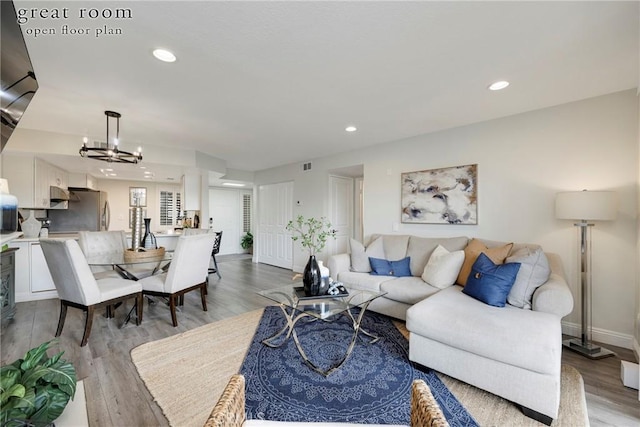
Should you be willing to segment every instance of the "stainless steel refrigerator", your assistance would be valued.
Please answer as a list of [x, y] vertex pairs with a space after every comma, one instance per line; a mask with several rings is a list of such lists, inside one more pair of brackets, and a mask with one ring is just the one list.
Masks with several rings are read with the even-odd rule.
[[107, 193], [103, 191], [96, 191], [84, 189], [70, 189], [69, 196], [68, 209], [62, 210], [49, 210], [48, 215], [50, 222], [49, 229], [50, 233], [67, 233], [81, 231], [105, 231], [109, 229], [110, 214]]

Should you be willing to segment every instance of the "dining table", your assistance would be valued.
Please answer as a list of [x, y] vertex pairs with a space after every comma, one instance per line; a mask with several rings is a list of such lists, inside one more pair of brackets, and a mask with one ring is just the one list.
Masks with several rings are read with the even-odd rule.
[[173, 251], [165, 251], [162, 255], [146, 257], [128, 257], [123, 253], [111, 253], [91, 256], [87, 257], [87, 262], [90, 266], [111, 267], [120, 274], [123, 278], [136, 281], [140, 279], [140, 272], [145, 272], [144, 277], [155, 274], [161, 271], [166, 271], [173, 255]]
[[[138, 281], [141, 278], [167, 271], [173, 256], [173, 251], [165, 251], [162, 255], [143, 257], [134, 257], [126, 256], [125, 253], [110, 253], [90, 256], [86, 258], [89, 266], [104, 267], [111, 267], [125, 279]], [[134, 304], [120, 327], [124, 327], [136, 313]], [[111, 308], [107, 308], [107, 316], [111, 317]], [[147, 297], [150, 304], [156, 304], [151, 298]]]

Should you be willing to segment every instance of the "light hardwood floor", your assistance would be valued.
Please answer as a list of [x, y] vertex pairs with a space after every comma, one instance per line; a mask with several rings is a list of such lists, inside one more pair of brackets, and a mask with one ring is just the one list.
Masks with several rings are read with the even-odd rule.
[[[247, 257], [219, 257], [222, 280], [214, 274], [209, 276], [208, 312], [202, 312], [197, 292], [186, 295], [185, 304], [178, 316], [179, 326], [172, 328], [168, 308], [163, 302], [144, 307], [144, 319], [141, 325], [129, 324], [123, 328], [119, 327], [129, 307], [118, 308], [115, 319], [110, 320], [101, 315], [96, 315], [89, 343], [83, 349], [79, 345], [83, 328], [83, 316], [79, 310], [69, 309], [64, 330], [59, 340], [59, 346], [76, 368], [79, 379], [84, 379], [90, 426], [166, 426], [167, 421], [138, 376], [130, 357], [130, 351], [138, 345], [186, 331], [205, 324], [264, 307], [268, 302], [254, 291], [275, 287], [291, 281], [292, 271], [260, 264], [253, 264]], [[563, 362], [575, 367], [583, 374], [591, 426], [640, 426], [640, 405], [637, 391], [624, 387], [620, 379], [620, 359], [634, 361], [631, 350], [608, 347], [618, 352], [618, 357], [592, 361], [570, 351], [563, 351]], [[53, 338], [58, 320], [59, 308], [58, 299], [18, 303], [16, 317], [1, 333], [1, 363], [4, 364], [22, 356], [27, 350]]]

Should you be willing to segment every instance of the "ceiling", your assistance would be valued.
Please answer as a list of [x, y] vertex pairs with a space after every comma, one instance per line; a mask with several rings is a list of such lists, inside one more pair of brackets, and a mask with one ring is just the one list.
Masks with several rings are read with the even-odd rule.
[[[199, 152], [224, 160], [228, 168], [255, 171], [555, 105], [638, 87], [639, 2], [225, 2], [207, 1], [67, 2], [14, 0], [16, 8], [68, 8], [68, 18], [31, 18], [22, 28], [40, 88], [23, 117], [19, 127], [65, 134], [79, 148], [82, 136], [104, 141], [106, 109], [122, 113], [120, 138], [122, 149], [170, 147]], [[131, 19], [79, 18], [82, 8], [115, 14], [116, 8], [131, 9]], [[178, 57], [175, 63], [161, 63], [150, 54], [155, 47], [169, 48]], [[486, 89], [490, 83], [502, 79], [512, 82], [508, 88], [495, 93]], [[64, 27], [89, 29], [86, 35], [61, 34]], [[53, 28], [57, 33], [34, 37], [33, 31]], [[97, 29], [121, 33], [96, 36]], [[358, 132], [344, 132], [347, 125], [357, 126]], [[64, 163], [74, 169], [76, 157]]]

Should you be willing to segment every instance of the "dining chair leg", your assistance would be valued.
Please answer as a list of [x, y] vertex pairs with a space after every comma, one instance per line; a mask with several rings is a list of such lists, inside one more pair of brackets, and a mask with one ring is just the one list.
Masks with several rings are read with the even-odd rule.
[[221, 279], [221, 274], [220, 274], [215, 255], [212, 256], [213, 260], [215, 269], [215, 271], [219, 279]]
[[174, 295], [170, 295], [169, 298], [170, 305], [170, 309], [173, 327], [177, 327], [178, 325], [176, 311], [176, 300], [175, 302], [176, 296]]
[[86, 317], [84, 333], [81, 343], [81, 347], [85, 346], [87, 344], [89, 336], [91, 331], [93, 319], [94, 311], [94, 306], [88, 306], [86, 312]]
[[57, 337], [60, 336], [63, 329], [66, 317], [67, 310], [67, 306], [64, 301], [60, 301], [61, 306], [60, 307], [60, 311], [59, 320], [55, 336]]
[[137, 297], [136, 296], [135, 301], [137, 312], [137, 316], [136, 325], [138, 326], [142, 322], [143, 316], [143, 312], [144, 298], [142, 294], [143, 293], [139, 293]]
[[206, 299], [207, 291], [206, 282], [202, 284], [201, 288], [200, 286], [201, 299], [202, 303], [203, 311], [207, 311], [207, 304]]

